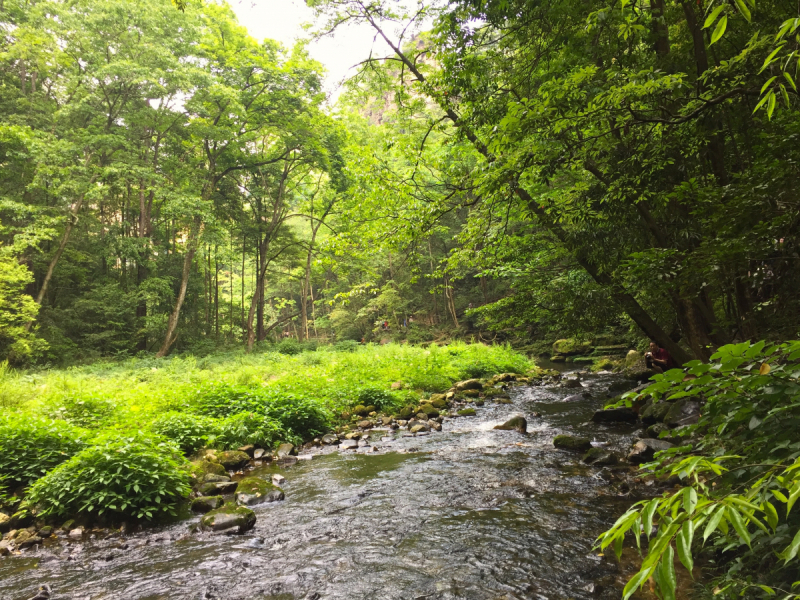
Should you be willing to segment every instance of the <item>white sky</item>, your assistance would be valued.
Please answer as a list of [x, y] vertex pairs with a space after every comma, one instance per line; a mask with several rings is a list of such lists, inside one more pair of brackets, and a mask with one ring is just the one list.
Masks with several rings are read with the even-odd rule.
[[[303, 23], [313, 22], [313, 12], [305, 4], [304, 0], [228, 0], [240, 21], [255, 39], [260, 41], [269, 38], [279, 41], [291, 49], [296, 39], [308, 35], [302, 28]], [[335, 100], [339, 92], [338, 87], [342, 79], [353, 74], [352, 66], [369, 57], [370, 50], [374, 48], [374, 56], [388, 56], [389, 49], [382, 40], [373, 42], [374, 30], [367, 24], [357, 27], [353, 26], [337, 31], [333, 37], [328, 37], [312, 43], [308, 48], [310, 55], [324, 65], [328, 72], [325, 81], [325, 88]]]

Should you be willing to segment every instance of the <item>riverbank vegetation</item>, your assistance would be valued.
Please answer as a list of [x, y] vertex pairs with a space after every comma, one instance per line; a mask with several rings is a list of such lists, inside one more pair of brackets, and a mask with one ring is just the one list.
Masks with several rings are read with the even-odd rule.
[[536, 372], [534, 364], [508, 347], [457, 343], [444, 347], [342, 344], [308, 351], [286, 343], [266, 352], [221, 354], [203, 358], [139, 359], [60, 370], [5, 372], [1, 381], [5, 406], [0, 422], [0, 496], [9, 509], [35, 508], [39, 515], [150, 519], [175, 512], [176, 504], [188, 496], [190, 470], [185, 458], [203, 447], [232, 450], [249, 444], [273, 451], [281, 441], [298, 445], [350, 421], [353, 409], [360, 405], [388, 415], [433, 393], [448, 389], [454, 381], [486, 377], [503, 372]]

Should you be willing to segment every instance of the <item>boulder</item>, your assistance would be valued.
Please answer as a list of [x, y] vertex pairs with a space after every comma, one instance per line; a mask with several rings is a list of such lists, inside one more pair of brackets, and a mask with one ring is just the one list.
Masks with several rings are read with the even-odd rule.
[[251, 458], [254, 457], [255, 447], [253, 444], [248, 444], [236, 449], [239, 451], [248, 454]]
[[428, 418], [435, 418], [439, 416], [439, 412], [436, 407], [430, 404], [423, 403], [420, 407], [420, 412], [424, 414]]
[[372, 421], [367, 420], [357, 421], [357, 426], [362, 429], [370, 429], [373, 425]]
[[323, 436], [321, 440], [323, 444], [328, 445], [333, 445], [339, 443], [339, 439], [337, 434], [329, 433]]
[[283, 475], [277, 474], [273, 474], [272, 477], [272, 481], [274, 485], [279, 486], [283, 485], [286, 483], [286, 479]]
[[26, 538], [24, 541], [17, 543], [17, 548], [22, 549], [27, 548], [41, 543], [44, 541], [41, 537], [33, 535]]
[[394, 419], [390, 416], [386, 416], [381, 418], [381, 425], [384, 427], [391, 425]]
[[276, 452], [278, 459], [285, 458], [289, 456], [293, 456], [297, 454], [297, 451], [294, 445], [289, 443], [280, 444]]
[[429, 421], [429, 424], [432, 431], [437, 431], [437, 432], [442, 430], [442, 425], [439, 423], [435, 421]]
[[651, 438], [659, 439], [662, 433], [670, 431], [669, 427], [663, 423], [656, 423], [649, 426], [646, 431], [647, 436]]
[[635, 350], [630, 350], [626, 355], [624, 364], [626, 368], [631, 369], [636, 367], [643, 362], [643, 358], [642, 354]]
[[191, 509], [193, 512], [206, 513], [219, 508], [223, 506], [224, 502], [223, 497], [218, 495], [216, 496], [202, 496], [194, 499], [191, 503]]
[[579, 452], [587, 452], [591, 447], [591, 442], [588, 438], [566, 435], [559, 435], [554, 437], [553, 443], [556, 448]]
[[362, 434], [359, 432], [353, 432], [345, 434], [345, 438], [347, 440], [356, 440], [356, 441], [362, 437]]
[[591, 342], [587, 341], [580, 341], [573, 338], [557, 340], [552, 347], [554, 355], [573, 356], [586, 354], [592, 350]]
[[550, 362], [557, 363], [563, 363], [566, 361], [566, 357], [562, 355], [554, 355], [549, 358]]
[[284, 491], [271, 482], [255, 477], [248, 477], [240, 480], [235, 496], [235, 500], [238, 505], [249, 506], [267, 502], [279, 501], [285, 498]]
[[10, 528], [10, 524], [11, 520], [10, 516], [4, 513], [0, 513], [0, 532], [7, 532]]
[[507, 382], [516, 381], [520, 374], [507, 372], [508, 373], [503, 373], [494, 375], [490, 380], [490, 385], [495, 385], [499, 383], [503, 383]]
[[364, 417], [366, 417], [369, 413], [370, 412], [367, 407], [362, 404], [360, 404], [355, 406], [352, 410], [352, 414]]
[[662, 422], [672, 407], [672, 404], [666, 400], [662, 399], [655, 403], [651, 398], [643, 406], [640, 411], [640, 418], [645, 425], [651, 425], [660, 422]]
[[638, 440], [634, 445], [627, 458], [628, 461], [634, 464], [639, 464], [651, 461], [654, 457], [655, 453], [661, 451], [671, 448], [674, 445], [664, 440], [647, 438]]
[[467, 390], [482, 390], [483, 386], [482, 382], [478, 379], [471, 379], [455, 383], [453, 387], [456, 391], [463, 392]]
[[211, 511], [201, 518], [200, 525], [202, 529], [218, 533], [234, 534], [235, 533], [241, 534], [251, 529], [255, 525], [256, 519], [255, 513], [251, 510], [243, 506], [239, 506], [232, 503], [228, 503], [221, 507]]
[[582, 459], [583, 463], [602, 466], [617, 464], [619, 461], [618, 457], [612, 452], [604, 448], [594, 447], [589, 449]]
[[229, 481], [227, 482], [218, 482], [214, 484], [217, 494], [230, 494], [234, 493], [237, 489], [238, 483], [235, 481]]
[[353, 439], [347, 439], [342, 441], [338, 448], [343, 450], [354, 449], [358, 447], [358, 441]]
[[443, 394], [435, 394], [430, 397], [429, 401], [432, 406], [440, 410], [444, 409], [448, 407], [448, 402]]
[[412, 416], [416, 413], [416, 407], [413, 405], [407, 405], [400, 410], [396, 416], [397, 419], [407, 419]]
[[265, 459], [271, 459], [271, 457], [264, 448], [257, 448], [256, 450], [255, 448], [253, 455], [254, 459], [258, 460]]
[[621, 393], [630, 391], [636, 387], [635, 381], [627, 380], [624, 379], [613, 382], [609, 387], [608, 390], [608, 395], [612, 397]]
[[44, 526], [38, 531], [37, 535], [43, 538], [48, 538], [52, 535], [53, 527], [51, 526]]
[[669, 410], [664, 417], [664, 423], [669, 426], [674, 427], [692, 424], [698, 422], [700, 415], [701, 406], [699, 401], [686, 398], [682, 398], [673, 403]]
[[475, 409], [471, 408], [465, 408], [458, 411], [457, 410], [457, 414], [460, 416], [474, 416], [477, 414], [476, 413]]
[[192, 462], [193, 469], [204, 475], [207, 474], [228, 475], [225, 467], [218, 463], [203, 459]]
[[410, 428], [410, 432], [413, 433], [427, 432], [429, 431], [429, 427], [425, 424], [421, 423], [419, 423]]
[[204, 483], [213, 483], [226, 482], [232, 480], [227, 475], [223, 475], [213, 474], [209, 473], [209, 474], [204, 475], [201, 481]]
[[635, 422], [638, 420], [638, 416], [634, 410], [628, 407], [620, 407], [616, 408], [612, 408], [595, 411], [591, 419], [594, 423]]
[[11, 542], [6, 540], [2, 540], [4, 541], [0, 541], [0, 557], [10, 555], [13, 549], [13, 546]]
[[527, 422], [525, 418], [521, 416], [515, 416], [510, 419], [501, 425], [494, 426], [494, 429], [499, 430], [515, 430], [521, 433], [527, 433]]
[[419, 421], [426, 421], [427, 419], [427, 415], [423, 412], [419, 412], [415, 415], [415, 419]]
[[217, 453], [217, 459], [220, 465], [222, 465], [227, 471], [237, 470], [245, 465], [250, 459], [249, 455], [243, 452], [236, 450], [226, 451]]
[[581, 388], [584, 386], [577, 379], [573, 379], [569, 378], [562, 381], [562, 387], [569, 389]]
[[76, 527], [78, 528], [71, 529], [68, 534], [68, 537], [73, 540], [79, 540], [83, 538], [84, 532], [83, 527]]
[[587, 392], [583, 392], [578, 394], [574, 394], [566, 397], [562, 400], [565, 402], [571, 402], [582, 401], [592, 396]]

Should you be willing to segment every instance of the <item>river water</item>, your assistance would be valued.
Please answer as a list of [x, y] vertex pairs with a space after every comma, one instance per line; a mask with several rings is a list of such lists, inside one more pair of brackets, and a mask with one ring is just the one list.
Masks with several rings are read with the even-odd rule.
[[[612, 562], [591, 549], [595, 538], [632, 502], [602, 469], [581, 464], [580, 456], [553, 448], [552, 437], [560, 433], [577, 433], [623, 451], [633, 439], [633, 428], [601, 426], [588, 422], [592, 412], [603, 405], [609, 385], [618, 380], [609, 375], [584, 379], [584, 390], [521, 386], [510, 389], [512, 404], [487, 403], [476, 416], [445, 421], [442, 433], [383, 441], [375, 433], [376, 454], [331, 453], [284, 468], [273, 465], [258, 468], [251, 474], [267, 476], [280, 471], [286, 478], [286, 501], [254, 507], [258, 518], [255, 528], [241, 537], [188, 532], [198, 518], [120, 538], [73, 543], [64, 540], [42, 549], [0, 560], [0, 599], [21, 600], [33, 596], [42, 582], [51, 585], [54, 599], [96, 600], [127, 599], [390, 599], [563, 599], [618, 598], [624, 576]], [[528, 435], [491, 429], [516, 413], [528, 417]], [[565, 403], [564, 397], [586, 390], [593, 397]]]

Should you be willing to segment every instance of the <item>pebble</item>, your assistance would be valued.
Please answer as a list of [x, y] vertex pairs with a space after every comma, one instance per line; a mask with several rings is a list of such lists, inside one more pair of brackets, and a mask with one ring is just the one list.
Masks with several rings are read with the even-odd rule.
[[67, 536], [71, 539], [75, 539], [79, 540], [83, 537], [83, 533], [84, 533], [83, 529], [79, 527], [71, 530]]
[[283, 475], [277, 474], [273, 474], [272, 477], [272, 481], [274, 485], [281, 486], [285, 484], [286, 483], [286, 479]]

